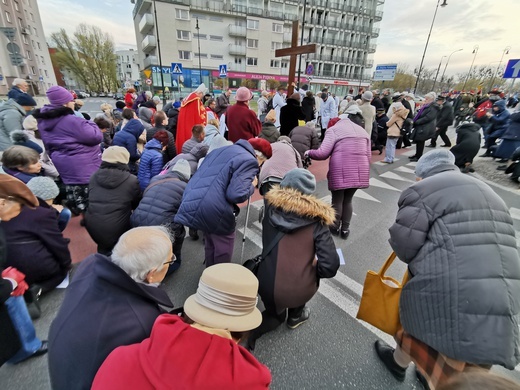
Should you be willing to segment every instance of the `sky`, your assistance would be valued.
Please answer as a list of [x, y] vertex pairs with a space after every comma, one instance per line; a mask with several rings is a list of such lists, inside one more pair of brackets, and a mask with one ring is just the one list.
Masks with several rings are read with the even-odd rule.
[[[446, 56], [441, 67], [441, 75], [448, 56], [459, 48], [464, 50], [452, 54], [446, 72], [447, 76], [468, 71], [474, 56], [472, 52], [475, 45], [480, 45], [475, 61], [475, 65], [488, 65], [496, 68], [506, 47], [511, 46], [509, 53], [503, 56], [503, 66], [510, 59], [520, 59], [520, 43], [515, 42], [517, 20], [520, 13], [520, 0], [503, 0], [492, 2], [485, 0], [447, 0], [448, 7], [439, 7], [424, 62], [426, 68], [437, 68], [442, 56]], [[385, 0], [383, 20], [379, 24], [381, 31], [377, 41], [377, 50], [374, 56], [374, 64], [399, 63], [408, 63], [411, 70], [420, 64], [424, 49], [436, 6], [438, 0]], [[117, 49], [135, 48], [136, 44], [132, 16], [133, 4], [128, 0], [39, 0], [39, 7], [46, 35], [63, 28], [71, 34], [80, 22], [97, 25], [113, 36]]]

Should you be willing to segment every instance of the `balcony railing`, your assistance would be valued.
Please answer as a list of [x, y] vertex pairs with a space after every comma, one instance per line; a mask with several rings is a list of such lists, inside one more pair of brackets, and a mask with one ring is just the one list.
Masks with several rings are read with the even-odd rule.
[[230, 44], [229, 47], [228, 51], [230, 55], [241, 56], [245, 56], [246, 54], [246, 48], [245, 46]]
[[157, 45], [156, 41], [156, 37], [152, 35], [148, 35], [143, 39], [142, 44], [142, 48], [143, 52], [147, 53], [155, 49], [156, 45]]
[[139, 30], [142, 34], [146, 34], [152, 30], [154, 26], [154, 19], [152, 14], [150, 13], [145, 13], [141, 19], [139, 23]]
[[245, 26], [238, 26], [231, 24], [230, 23], [228, 32], [230, 36], [235, 37], [246, 37], [247, 31]]

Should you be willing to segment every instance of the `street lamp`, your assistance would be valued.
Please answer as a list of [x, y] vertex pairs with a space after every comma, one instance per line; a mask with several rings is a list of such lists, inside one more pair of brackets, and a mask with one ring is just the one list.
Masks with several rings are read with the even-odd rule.
[[466, 78], [463, 86], [462, 91], [465, 91], [465, 88], [473, 67], [475, 59], [479, 49], [479, 45], [475, 45], [472, 52], [474, 55], [471, 65]]
[[198, 57], [199, 69], [200, 83], [202, 83], [201, 61], [200, 42], [199, 25], [198, 16], [196, 19], [197, 41], [198, 43]]
[[[302, 29], [301, 34], [300, 42], [300, 46], [303, 46], [304, 38], [305, 19], [306, 13], [306, 0], [304, 0], [303, 9]], [[301, 69], [302, 55], [301, 53], [299, 56], [298, 74], [297, 81], [297, 87], [300, 88]]]
[[454, 53], [462, 51], [464, 49], [459, 49], [453, 52], [448, 56], [448, 60], [447, 61], [441, 77], [441, 85], [444, 80], [444, 76], [448, 65], [451, 57]]
[[417, 93], [417, 89], [421, 74], [425, 56], [429, 42], [429, 41], [434, 24], [437, 12], [439, 6], [444, 7], [448, 5], [447, 0], [443, 0], [442, 4], [440, 4], [440, 0], [438, 0], [437, 3], [431, 26], [429, 32], [426, 43], [421, 62], [418, 72], [418, 73], [414, 89], [414, 93]]
[[448, 57], [446, 56], [442, 56], [437, 69], [435, 77], [434, 82], [432, 89], [432, 91], [435, 91], [436, 81], [437, 83], [437, 78], [439, 73], [443, 58]]
[[155, 29], [157, 37], [157, 45], [159, 61], [159, 65], [161, 78], [161, 83], [162, 95], [163, 106], [166, 105], [166, 98], [164, 90], [164, 78], [162, 64], [162, 60], [160, 46], [160, 42], [158, 25], [157, 20], [156, 4], [155, 0], [153, 2], [154, 13], [155, 25]]
[[495, 73], [495, 74], [492, 79], [491, 84], [489, 89], [491, 90], [493, 88], [493, 84], [495, 79], [498, 74], [503, 58], [505, 54], [509, 54], [509, 50], [512, 48], [509, 46], [507, 46], [503, 51], [501, 58], [500, 62], [499, 60], [499, 64]]

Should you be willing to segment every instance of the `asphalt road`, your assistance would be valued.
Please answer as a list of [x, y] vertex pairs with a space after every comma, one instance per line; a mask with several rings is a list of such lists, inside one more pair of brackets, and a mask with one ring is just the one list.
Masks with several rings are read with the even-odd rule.
[[[258, 340], [255, 353], [258, 359], [271, 369], [273, 376], [272, 389], [279, 389], [422, 389], [415, 377], [413, 369], [409, 367], [405, 383], [399, 383], [388, 373], [375, 354], [372, 343], [379, 337], [391, 342], [390, 337], [355, 319], [365, 274], [370, 269], [377, 270], [390, 252], [388, 229], [394, 221], [400, 192], [414, 182], [414, 163], [410, 163], [404, 154], [393, 164], [373, 163], [371, 169], [371, 187], [357, 191], [354, 202], [354, 216], [351, 225], [351, 234], [347, 241], [335, 238], [336, 246], [342, 251], [346, 264], [341, 266], [338, 274], [333, 280], [323, 280], [318, 293], [309, 303], [311, 318], [307, 323], [292, 331], [283, 326]], [[199, 276], [203, 270], [203, 245], [201, 240], [193, 241], [187, 237], [184, 246], [183, 265], [178, 272], [167, 279], [163, 287], [169, 294], [176, 306], [181, 306], [186, 298], [195, 292]], [[15, 366], [0, 367], [0, 389], [35, 390], [50, 388], [46, 357], [39, 357]], [[50, 324], [63, 298], [63, 290], [55, 290], [42, 298], [43, 317], [35, 321], [38, 336], [45, 339]], [[246, 237], [244, 260], [260, 253], [261, 231], [258, 222], [258, 211], [261, 201], [253, 202]], [[520, 238], [520, 202], [518, 191], [493, 187], [504, 200], [515, 219], [515, 228]], [[246, 214], [244, 208], [239, 217], [234, 261], [239, 263], [242, 244], [242, 233]], [[331, 199], [325, 180], [318, 183], [316, 195], [321, 198]], [[520, 372], [496, 368], [497, 371], [520, 382]], [[405, 268], [403, 263], [397, 262], [389, 272], [399, 278]], [[78, 337], [82, 336], [79, 328]]]

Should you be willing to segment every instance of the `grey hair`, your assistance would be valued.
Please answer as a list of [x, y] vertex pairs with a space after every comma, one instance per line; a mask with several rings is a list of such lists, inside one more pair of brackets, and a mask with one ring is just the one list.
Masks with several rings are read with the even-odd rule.
[[131, 278], [137, 282], [143, 282], [150, 271], [156, 269], [160, 269], [167, 260], [172, 250], [172, 246], [173, 240], [170, 232], [165, 226], [150, 226], [133, 228], [122, 235], [119, 239], [113, 250], [111, 258], [112, 262], [125, 271]]
[[431, 92], [427, 94], [426, 93], [425, 98], [430, 98], [431, 100], [435, 100], [437, 96], [438, 95], [434, 92]]
[[267, 160], [267, 158], [262, 152], [255, 149], [255, 152], [256, 156], [260, 158], [260, 159]]
[[25, 83], [26, 83], [28, 82], [24, 79], [20, 78], [16, 78], [14, 79], [12, 84], [15, 86], [21, 85]]

